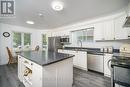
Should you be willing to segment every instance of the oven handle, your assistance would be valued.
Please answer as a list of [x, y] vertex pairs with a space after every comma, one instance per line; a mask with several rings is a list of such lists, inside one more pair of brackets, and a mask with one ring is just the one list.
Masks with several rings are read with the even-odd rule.
[[110, 62], [113, 60], [111, 58], [107, 63], [108, 68], [111, 70]]

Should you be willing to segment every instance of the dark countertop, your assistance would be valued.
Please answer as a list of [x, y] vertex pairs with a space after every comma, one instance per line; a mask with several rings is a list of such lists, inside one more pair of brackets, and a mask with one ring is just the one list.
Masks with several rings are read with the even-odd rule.
[[130, 53], [113, 53], [113, 58], [111, 64], [112, 67], [115, 66], [127, 68], [130, 68]]
[[[100, 48], [87, 48], [81, 47], [83, 48], [79, 47], [66, 47], [62, 50], [67, 50], [80, 51], [87, 52], [89, 54], [102, 55], [104, 55], [104, 53], [108, 53], [109, 52], [104, 52], [100, 51]], [[111, 54], [115, 53], [119, 53], [119, 49], [113, 49], [113, 53], [109, 53]]]
[[[111, 64], [112, 67], [115, 66], [123, 67], [130, 68], [130, 53], [121, 53], [120, 54], [119, 49], [113, 49], [113, 53], [109, 53], [109, 54], [113, 54], [113, 58]], [[84, 51], [88, 53], [89, 54], [102, 55], [106, 54], [104, 53], [106, 52], [102, 52], [101, 53], [100, 48], [88, 48], [74, 47], [65, 47], [64, 50], [69, 50], [80, 51]]]
[[67, 54], [65, 54], [56, 52], [44, 51], [23, 51], [25, 52], [17, 53], [17, 54], [26, 58], [27, 59], [32, 61], [38, 64], [43, 66], [58, 62], [59, 61], [65, 60], [66, 59], [71, 58], [75, 55]]

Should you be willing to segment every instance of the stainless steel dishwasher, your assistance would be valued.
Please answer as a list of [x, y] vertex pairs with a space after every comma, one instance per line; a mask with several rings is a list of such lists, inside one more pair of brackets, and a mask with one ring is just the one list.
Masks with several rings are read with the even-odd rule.
[[88, 57], [87, 56], [88, 60], [87, 62], [88, 68], [89, 70], [98, 71], [96, 72], [104, 73], [103, 66], [103, 62], [104, 58], [103, 60], [103, 54], [101, 53], [92, 53], [87, 55]]

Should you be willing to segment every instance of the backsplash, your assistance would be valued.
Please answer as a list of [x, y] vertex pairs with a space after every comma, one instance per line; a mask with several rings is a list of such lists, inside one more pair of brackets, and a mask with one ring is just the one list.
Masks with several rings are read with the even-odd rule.
[[[130, 40], [121, 40], [119, 41], [111, 41], [97, 42], [83, 42], [82, 45], [83, 47], [92, 48], [101, 48], [107, 46], [111, 46], [115, 49], [119, 49], [122, 44], [130, 43]], [[79, 47], [81, 46], [76, 43], [75, 44], [73, 43], [70, 45], [66, 45], [66, 47]]]

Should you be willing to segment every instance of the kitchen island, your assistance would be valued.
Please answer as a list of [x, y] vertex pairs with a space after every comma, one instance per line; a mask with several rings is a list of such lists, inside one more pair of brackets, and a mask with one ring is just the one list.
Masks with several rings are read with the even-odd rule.
[[74, 55], [60, 53], [56, 52], [44, 51], [26, 51], [24, 52], [18, 53], [18, 77], [21, 82], [26, 86], [24, 87], [72, 87], [73, 81], [73, 57]]

